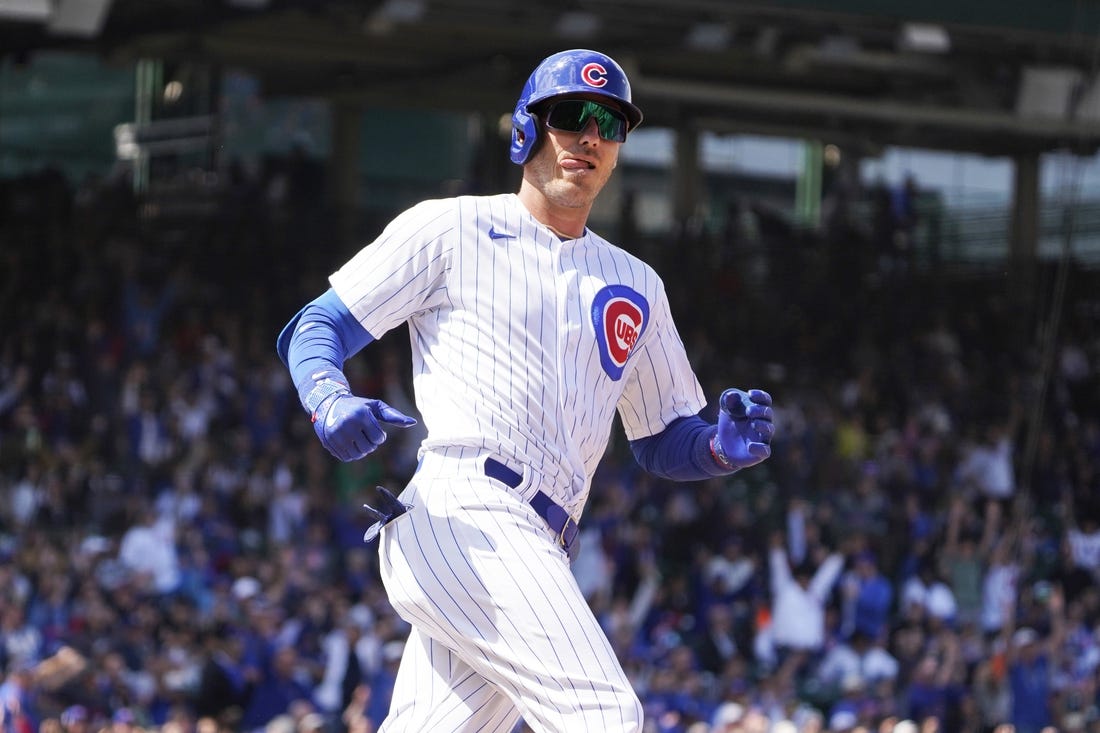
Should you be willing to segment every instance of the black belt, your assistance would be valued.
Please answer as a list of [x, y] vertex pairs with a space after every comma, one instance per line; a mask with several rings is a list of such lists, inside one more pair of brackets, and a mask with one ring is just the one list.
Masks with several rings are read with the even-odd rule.
[[[566, 551], [572, 560], [579, 528], [577, 524], [565, 509], [561, 507], [542, 491], [538, 491], [529, 502], [536, 511], [548, 524], [557, 537], [559, 543]], [[514, 489], [518, 487], [522, 481], [522, 475], [492, 457], [485, 459], [484, 471], [487, 476], [495, 479]]]

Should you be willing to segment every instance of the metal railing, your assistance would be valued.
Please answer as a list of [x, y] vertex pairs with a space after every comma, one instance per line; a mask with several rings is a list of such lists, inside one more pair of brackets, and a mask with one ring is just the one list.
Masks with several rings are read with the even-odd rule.
[[[953, 209], [946, 207], [937, 212], [925, 212], [931, 219], [918, 236], [918, 247], [929, 248], [937, 247], [943, 263], [980, 267], [1003, 265], [1009, 256], [1012, 233], [1012, 213], [1009, 205]], [[1040, 209], [1037, 254], [1040, 261], [1056, 260], [1067, 254], [1078, 264], [1091, 269], [1100, 267], [1100, 199], [1081, 202], [1044, 202]]]

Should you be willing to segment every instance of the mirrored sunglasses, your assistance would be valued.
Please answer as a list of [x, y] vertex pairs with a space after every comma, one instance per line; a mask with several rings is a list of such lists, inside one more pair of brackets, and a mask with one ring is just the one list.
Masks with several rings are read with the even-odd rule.
[[595, 118], [600, 138], [620, 143], [625, 142], [628, 127], [628, 122], [624, 114], [615, 108], [596, 101], [571, 99], [556, 102], [545, 112], [545, 122], [548, 127], [556, 130], [568, 132], [581, 132], [586, 126], [590, 118]]

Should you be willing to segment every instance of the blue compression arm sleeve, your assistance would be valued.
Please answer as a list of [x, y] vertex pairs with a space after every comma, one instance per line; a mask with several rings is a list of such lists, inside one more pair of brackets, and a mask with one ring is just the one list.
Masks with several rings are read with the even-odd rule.
[[305, 306], [283, 329], [278, 338], [277, 345], [278, 354], [289, 370], [295, 385], [301, 395], [307, 392], [315, 380], [313, 375], [334, 370], [342, 372], [344, 361], [376, 339], [361, 326], [331, 288]]
[[629, 442], [631, 449], [638, 463], [647, 471], [659, 476], [676, 481], [693, 481], [727, 475], [733, 472], [717, 464], [711, 451], [711, 442], [718, 428], [697, 416], [678, 418], [659, 433]]

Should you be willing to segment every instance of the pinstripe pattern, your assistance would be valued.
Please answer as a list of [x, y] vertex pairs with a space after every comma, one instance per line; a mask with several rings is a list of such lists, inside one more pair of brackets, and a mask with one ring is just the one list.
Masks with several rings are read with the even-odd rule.
[[[417, 682], [394, 694], [395, 703], [382, 733], [396, 733], [407, 730], [475, 731], [497, 716], [501, 698], [516, 706], [534, 730], [609, 733], [641, 730], [641, 708], [613, 651], [574, 580], [562, 549], [552, 542], [549, 530], [520, 494], [531, 481], [529, 472], [515, 494], [478, 470], [484, 459], [476, 450], [456, 448], [429, 452], [402, 499], [415, 507], [383, 530], [380, 552], [383, 581], [393, 607], [434, 644], [416, 640], [407, 645], [401, 673], [449, 650], [465, 661], [447, 666], [435, 660], [432, 674], [454, 683], [454, 692], [425, 695], [426, 673], [415, 674]], [[476, 680], [490, 683], [492, 692], [477, 690]]]
[[[412, 344], [416, 401], [429, 435], [424, 447], [463, 445], [492, 451], [510, 464], [531, 466], [542, 479], [539, 487], [578, 518], [586, 500], [592, 474], [603, 455], [617, 408], [629, 440], [657, 433], [675, 418], [697, 413], [706, 403], [669, 312], [662, 282], [647, 264], [589, 231], [580, 239], [562, 242], [529, 214], [513, 193], [487, 197], [463, 197], [423, 202], [397, 217], [374, 243], [362, 250], [330, 278], [334, 289], [366, 329], [377, 338], [407, 320]], [[612, 380], [601, 368], [590, 311], [595, 293], [608, 284], [626, 286], [641, 294], [650, 305], [650, 322], [632, 353], [622, 380]], [[490, 230], [512, 236], [490, 239]]]
[[395, 705], [382, 730], [388, 733], [417, 733], [421, 731], [476, 731], [480, 733], [510, 733], [521, 716], [512, 700], [474, 671], [449, 649], [414, 628], [409, 636], [393, 693]]
[[[618, 411], [629, 439], [652, 435], [677, 418], [695, 414], [706, 404], [671, 318], [662, 282], [650, 266], [592, 233], [564, 242], [530, 215], [514, 194], [426, 201], [398, 216], [373, 244], [363, 249], [330, 278], [333, 288], [364, 327], [376, 337], [408, 322], [412, 349], [416, 402], [429, 434], [421, 449], [421, 467], [401, 498], [414, 508], [383, 529], [380, 553], [384, 581], [393, 607], [417, 630], [406, 649], [384, 733], [490, 731], [507, 729], [519, 711], [536, 732], [639, 732], [641, 708], [615, 655], [577, 586], [562, 547], [528, 501], [540, 489], [579, 520]], [[645, 326], [621, 334], [599, 314], [609, 292], [635, 305]], [[523, 483], [512, 489], [484, 475], [484, 460], [491, 455], [524, 475]], [[618, 361], [608, 359], [615, 334]]]

